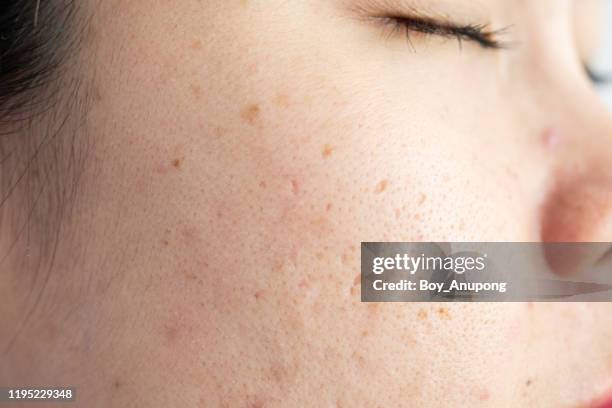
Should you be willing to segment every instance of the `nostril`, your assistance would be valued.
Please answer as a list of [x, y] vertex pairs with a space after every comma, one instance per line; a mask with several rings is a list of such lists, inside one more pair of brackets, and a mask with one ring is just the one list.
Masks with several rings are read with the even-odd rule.
[[612, 178], [604, 177], [603, 172], [590, 172], [592, 173], [560, 178], [556, 185], [547, 196], [541, 208], [541, 240], [545, 243], [586, 243], [593, 242], [604, 243], [600, 245], [574, 245], [560, 246], [550, 245], [546, 250], [547, 261], [553, 270], [562, 275], [572, 274], [582, 269], [597, 264], [610, 249], [606, 242], [612, 241]]

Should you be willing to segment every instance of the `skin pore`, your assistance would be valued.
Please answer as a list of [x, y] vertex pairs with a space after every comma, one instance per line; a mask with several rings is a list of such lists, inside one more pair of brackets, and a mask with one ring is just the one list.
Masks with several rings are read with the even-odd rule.
[[[90, 2], [91, 25], [82, 56], [93, 100], [84, 127], [93, 141], [71, 218], [63, 226], [53, 264], [41, 269], [25, 258], [25, 241], [13, 248], [0, 287], [5, 322], [0, 329], [0, 385], [59, 384], [78, 388], [78, 407], [471, 407], [588, 407], [612, 388], [612, 309], [607, 304], [368, 304], [359, 302], [360, 241], [612, 241], [612, 121], [583, 68], [596, 49], [598, 2], [593, 0], [224, 0], [175, 2], [134, 0]], [[498, 30], [507, 47], [488, 47], [451, 27], [482, 27], [487, 39]], [[425, 23], [439, 22], [448, 29], [428, 36]], [[1, 254], [7, 253], [9, 238], [1, 237]], [[397, 25], [397, 19], [412, 21], [412, 29]]]

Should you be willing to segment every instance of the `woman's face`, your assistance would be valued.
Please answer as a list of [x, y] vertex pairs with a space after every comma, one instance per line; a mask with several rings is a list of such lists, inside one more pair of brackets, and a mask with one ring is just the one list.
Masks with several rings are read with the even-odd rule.
[[[92, 39], [84, 46], [90, 62], [92, 106], [86, 126], [93, 143], [87, 172], [83, 176], [73, 238], [64, 240], [58, 252], [55, 293], [45, 298], [68, 317], [59, 323], [31, 323], [20, 337], [19, 349], [33, 361], [51, 348], [64, 357], [24, 371], [24, 377], [76, 385], [86, 406], [166, 406], [231, 407], [584, 407], [612, 388], [612, 307], [605, 304], [507, 304], [360, 303], [360, 242], [369, 241], [612, 241], [612, 122], [583, 68], [597, 49], [598, 1], [582, 0], [305, 0], [141, 1], [97, 3], [92, 19]], [[480, 39], [495, 39], [503, 48], [481, 44], [476, 34], [458, 39], [406, 31], [392, 19], [416, 14], [447, 25], [475, 27], [486, 23]]]

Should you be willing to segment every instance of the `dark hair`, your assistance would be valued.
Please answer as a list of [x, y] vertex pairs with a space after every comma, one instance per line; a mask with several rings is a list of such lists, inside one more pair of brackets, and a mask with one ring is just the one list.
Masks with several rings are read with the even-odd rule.
[[[43, 255], [54, 249], [53, 238], [57, 239], [63, 217], [76, 188], [84, 157], [82, 148], [85, 137], [82, 124], [87, 103], [81, 60], [77, 51], [85, 34], [80, 2], [73, 0], [10, 0], [0, 3], [0, 234], [9, 231], [16, 245], [27, 231], [27, 245], [39, 243], [36, 253]], [[9, 254], [0, 252], [0, 262]]]

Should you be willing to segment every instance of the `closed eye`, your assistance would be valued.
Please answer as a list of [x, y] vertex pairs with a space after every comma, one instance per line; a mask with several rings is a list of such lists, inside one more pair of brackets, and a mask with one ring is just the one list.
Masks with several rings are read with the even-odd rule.
[[420, 17], [396, 16], [391, 16], [387, 17], [383, 17], [384, 23], [388, 25], [396, 32], [404, 32], [412, 47], [410, 36], [411, 33], [418, 33], [428, 35], [432, 35], [445, 38], [456, 39], [461, 47], [463, 41], [473, 42], [486, 49], [502, 49], [509, 48], [510, 44], [506, 42], [501, 41], [500, 37], [506, 32], [506, 29], [492, 31], [485, 25], [480, 24], [458, 25], [451, 23], [439, 21], [430, 18]]

